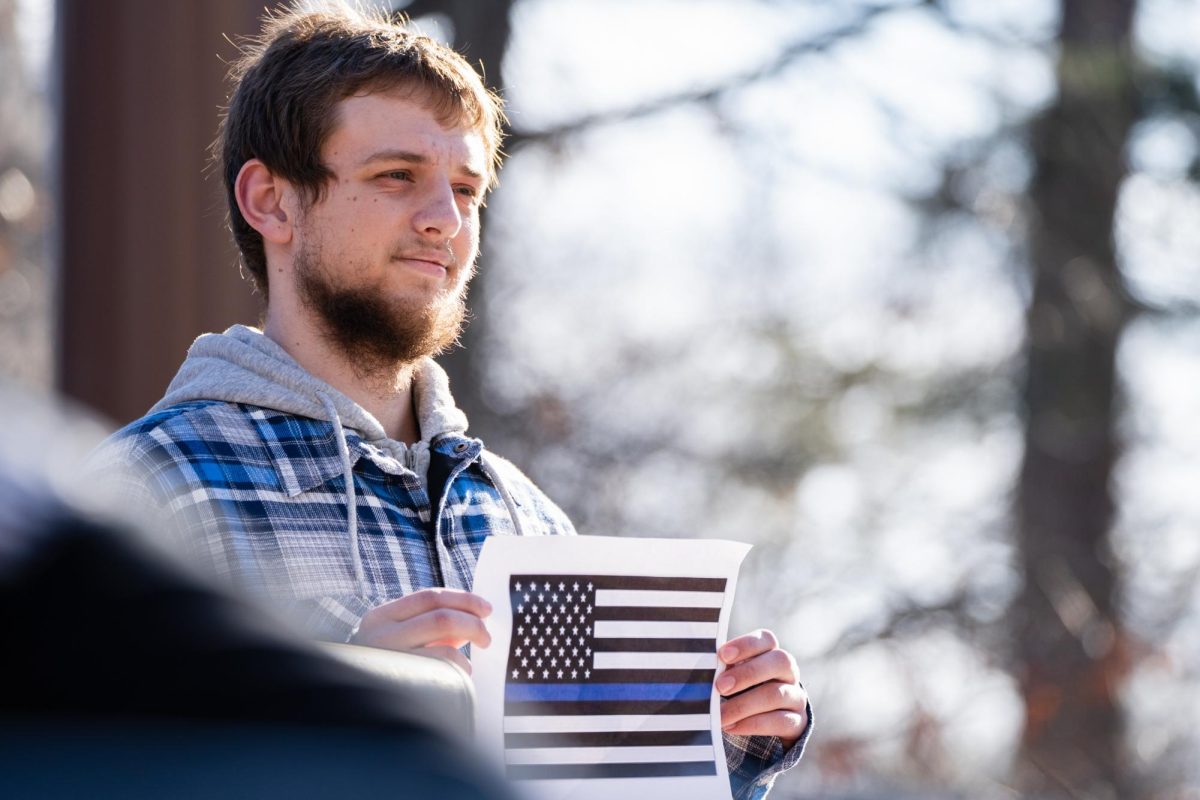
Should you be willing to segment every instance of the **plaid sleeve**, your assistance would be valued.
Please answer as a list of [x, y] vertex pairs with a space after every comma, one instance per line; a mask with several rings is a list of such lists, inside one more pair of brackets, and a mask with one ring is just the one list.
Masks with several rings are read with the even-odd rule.
[[810, 703], [806, 709], [808, 724], [798, 741], [785, 752], [779, 737], [725, 735], [724, 738], [731, 789], [734, 800], [761, 800], [767, 796], [777, 776], [794, 766], [801, 758], [813, 727], [812, 709]]
[[179, 559], [186, 553], [186, 541], [168, 508], [169, 500], [156, 478], [159, 474], [157, 460], [148, 454], [142, 442], [134, 436], [123, 436], [120, 432], [112, 435], [89, 454], [80, 466], [82, 478], [87, 487], [89, 498], [95, 501], [98, 510], [129, 522], [129, 527], [143, 534], [150, 543], [164, 547], [166, 552]]
[[358, 595], [339, 595], [299, 599], [283, 602], [282, 612], [303, 634], [323, 641], [343, 643], [349, 642], [357, 632], [363, 617], [373, 605], [365, 598]]

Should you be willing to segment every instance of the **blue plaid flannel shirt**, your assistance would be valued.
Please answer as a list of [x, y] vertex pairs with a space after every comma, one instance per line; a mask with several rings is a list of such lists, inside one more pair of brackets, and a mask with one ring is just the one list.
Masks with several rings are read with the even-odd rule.
[[[423, 588], [442, 586], [470, 590], [481, 544], [489, 535], [514, 535], [517, 531], [507, 506], [480, 463], [485, 451], [479, 440], [453, 434], [431, 442], [428, 490], [412, 470], [345, 427], [356, 491], [359, 549], [366, 590], [358, 583], [348, 545], [344, 467], [332, 423], [249, 405], [212, 401], [182, 403], [149, 415], [116, 432], [106, 443], [92, 466], [112, 472], [127, 500], [164, 511], [189, 554], [241, 591], [278, 607], [281, 603], [314, 637], [346, 642], [369, 608]], [[805, 739], [785, 752], [778, 738], [725, 736], [731, 787], [736, 800], [765, 797], [776, 776], [800, 760]], [[566, 515], [509, 462], [487, 453], [488, 465], [509, 490], [525, 535], [572, 535], [575, 530]]]

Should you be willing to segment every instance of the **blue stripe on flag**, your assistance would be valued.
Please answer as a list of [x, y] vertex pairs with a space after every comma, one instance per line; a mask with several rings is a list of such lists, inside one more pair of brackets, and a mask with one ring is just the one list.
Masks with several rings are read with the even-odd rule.
[[705, 700], [710, 697], [713, 687], [709, 684], [636, 683], [554, 684], [510, 684], [505, 687], [505, 702], [640, 700]]

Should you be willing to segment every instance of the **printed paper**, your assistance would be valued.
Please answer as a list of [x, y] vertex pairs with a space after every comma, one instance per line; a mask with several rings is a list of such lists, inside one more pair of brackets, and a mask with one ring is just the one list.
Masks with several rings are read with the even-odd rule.
[[715, 650], [726, 638], [737, 573], [749, 545], [726, 541], [577, 537], [490, 537], [479, 558], [473, 589], [494, 605], [487, 626], [493, 638], [491, 647], [473, 649], [472, 666], [477, 695], [476, 728], [481, 742], [525, 795], [545, 800], [635, 798], [729, 800], [730, 794], [714, 679], [722, 669]]

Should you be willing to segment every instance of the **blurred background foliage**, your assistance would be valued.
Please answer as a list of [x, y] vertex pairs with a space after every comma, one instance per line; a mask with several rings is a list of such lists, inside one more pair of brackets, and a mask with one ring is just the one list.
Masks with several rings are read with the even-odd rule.
[[51, 274], [48, 235], [53, 199], [48, 187], [50, 146], [53, 123], [49, 103], [50, 76], [45, 55], [50, 46], [45, 16], [41, 25], [18, 12], [18, 0], [0, 0], [0, 376], [34, 386], [47, 386], [51, 376], [52, 343]]
[[[1196, 719], [1200, 719], [1200, 492], [1200, 319], [1200, 103], [1200, 4], [1190, 0], [415, 0], [393, 4], [423, 30], [464, 50], [507, 98], [511, 122], [508, 163], [486, 213], [484, 250], [463, 347], [445, 360], [476, 434], [524, 467], [588, 534], [732, 538], [755, 544], [740, 583], [734, 627], [772, 626], [798, 658], [819, 713], [819, 730], [805, 764], [779, 781], [778, 798], [1031, 797], [1163, 799], [1200, 797]], [[22, 56], [38, 42], [36, 0], [0, 1], [0, 365], [17, 381], [50, 385], [53, 257], [47, 231], [51, 59]]]

